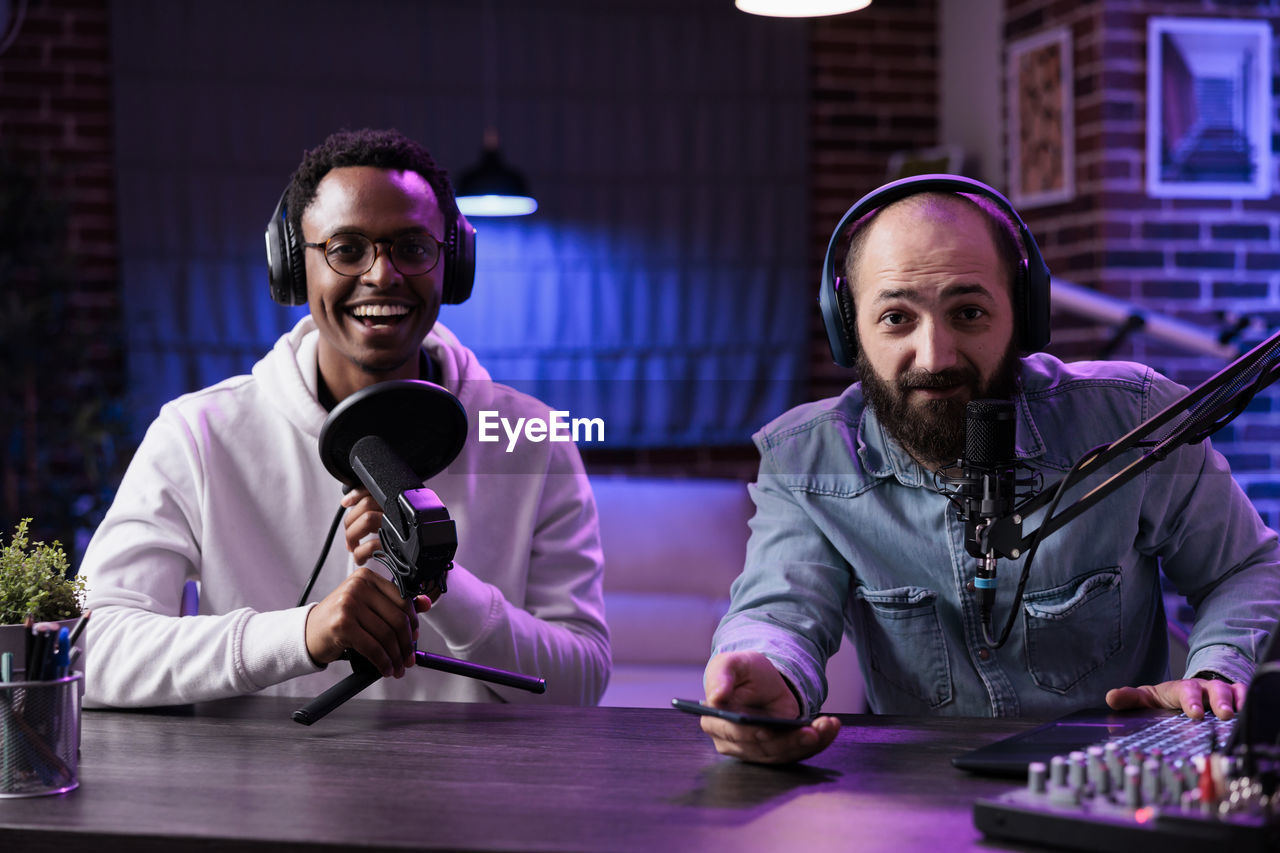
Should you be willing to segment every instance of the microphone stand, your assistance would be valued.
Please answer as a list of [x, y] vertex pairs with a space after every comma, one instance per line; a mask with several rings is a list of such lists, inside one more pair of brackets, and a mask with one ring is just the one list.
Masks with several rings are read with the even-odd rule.
[[[1212, 435], [1240, 414], [1256, 394], [1280, 378], [1280, 332], [1277, 332], [1178, 400], [1115, 441], [1088, 452], [1064, 477], [999, 517], [991, 519], [980, 532], [987, 556], [998, 555], [1015, 559], [1029, 550], [1008, 622], [996, 648], [1006, 640], [1019, 607], [1034, 551], [1040, 542], [1183, 445], [1197, 443]], [[1068, 488], [1097, 472], [1122, 454], [1132, 450], [1144, 451], [1141, 456], [1060, 511], [1058, 505]], [[1048, 503], [1047, 513], [1036, 530], [1024, 536], [1022, 529], [1025, 520]]]
[[[437, 596], [446, 591], [446, 576], [451, 567], [457, 544], [456, 525], [434, 492], [426, 488], [406, 488], [393, 498], [374, 474], [388, 466], [402, 464], [391, 448], [378, 436], [368, 436], [357, 442], [350, 455], [353, 469], [384, 511], [379, 533], [383, 548], [373, 556], [387, 566], [404, 600], [431, 593]], [[310, 726], [383, 676], [366, 658], [348, 649], [342, 657], [351, 663], [353, 673], [290, 715], [295, 722]], [[545, 692], [546, 680], [415, 650], [415, 665], [541, 694]], [[400, 483], [407, 483], [412, 474], [397, 471]]]
[[[1256, 394], [1280, 378], [1280, 332], [1278, 332], [1122, 437], [1087, 454], [1068, 475], [1017, 506], [1008, 514], [991, 522], [987, 535], [991, 547], [1003, 554], [1016, 558], [1036, 541], [1056, 531], [1183, 445], [1197, 443], [1212, 435], [1240, 414]], [[1035, 531], [1024, 537], [1021, 527], [1026, 518], [1054, 499], [1056, 495], [1091, 475], [1124, 453], [1136, 449], [1147, 451], [1141, 456], [1065, 508], [1046, 517]]]

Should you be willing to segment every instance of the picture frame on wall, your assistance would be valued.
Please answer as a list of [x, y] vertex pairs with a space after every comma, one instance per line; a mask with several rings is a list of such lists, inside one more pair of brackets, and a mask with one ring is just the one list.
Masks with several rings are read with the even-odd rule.
[[1074, 174], [1075, 156], [1074, 145], [1072, 38], [1070, 27], [1060, 27], [1010, 42], [1007, 55], [1008, 151], [1010, 200], [1019, 207], [1033, 207], [1070, 201], [1075, 195]]
[[1271, 194], [1271, 23], [1267, 20], [1217, 19], [1154, 16], [1148, 20], [1147, 152], [1147, 191], [1151, 197], [1216, 198], [1265, 198]]

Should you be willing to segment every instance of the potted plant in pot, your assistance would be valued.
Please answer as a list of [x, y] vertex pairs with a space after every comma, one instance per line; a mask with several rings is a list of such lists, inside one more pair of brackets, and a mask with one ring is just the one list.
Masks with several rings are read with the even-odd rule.
[[68, 559], [60, 543], [30, 542], [27, 533], [30, 519], [24, 519], [18, 524], [12, 537], [0, 547], [0, 652], [12, 651], [20, 667], [23, 661], [26, 627], [24, 623], [29, 615], [37, 622], [46, 621], [73, 627], [82, 613], [85, 591], [83, 578], [70, 576]]

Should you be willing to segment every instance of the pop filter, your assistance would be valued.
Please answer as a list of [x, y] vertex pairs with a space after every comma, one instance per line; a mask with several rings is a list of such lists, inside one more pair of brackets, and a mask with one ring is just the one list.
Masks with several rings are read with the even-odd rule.
[[424, 481], [445, 469], [463, 449], [468, 431], [468, 417], [460, 401], [447, 390], [435, 384], [419, 380], [391, 380], [367, 387], [349, 396], [336, 406], [324, 422], [319, 437], [319, 452], [324, 465], [331, 475], [349, 487], [358, 489], [363, 484], [353, 469], [350, 457], [355, 443], [368, 436], [379, 436]]

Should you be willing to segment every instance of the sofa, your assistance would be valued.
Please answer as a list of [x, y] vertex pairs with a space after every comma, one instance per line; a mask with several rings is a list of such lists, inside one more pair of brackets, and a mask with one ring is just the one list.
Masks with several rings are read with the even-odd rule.
[[[703, 699], [702, 674], [710, 652], [713, 631], [727, 609], [730, 584], [742, 570], [753, 507], [745, 482], [695, 478], [592, 476], [605, 560], [605, 606], [612, 639], [613, 672], [601, 705], [633, 707], [669, 707], [672, 697]], [[862, 712], [865, 708], [865, 695], [856, 655], [847, 639], [828, 663], [829, 695], [823, 709], [829, 712]]]

